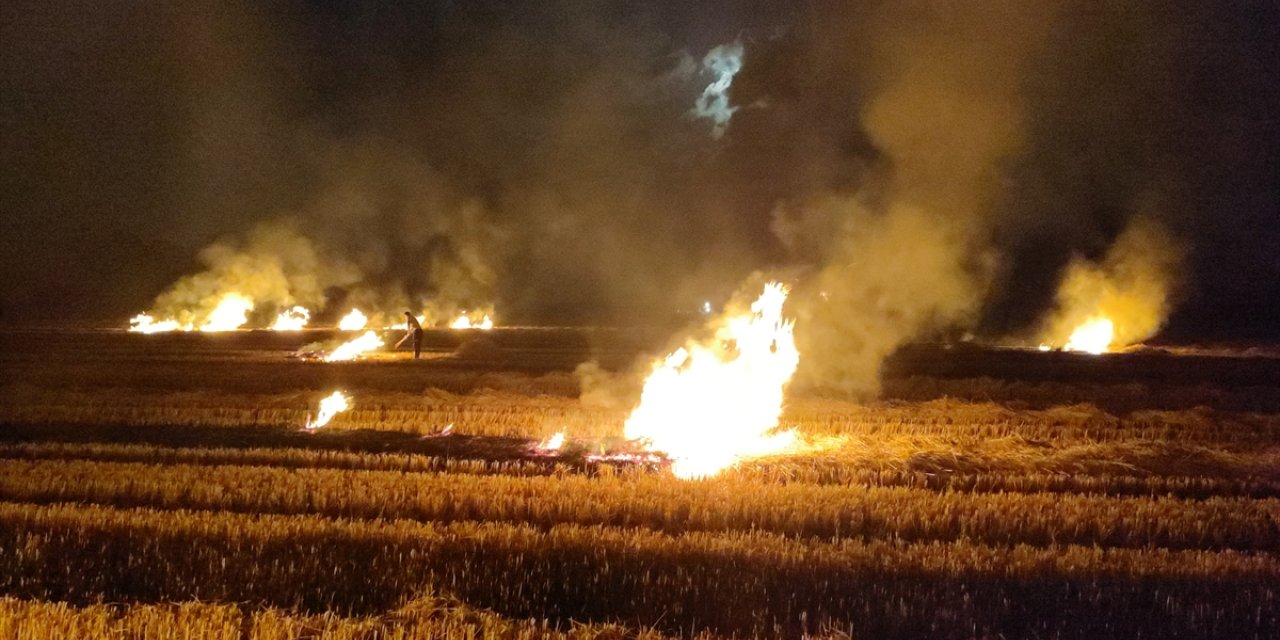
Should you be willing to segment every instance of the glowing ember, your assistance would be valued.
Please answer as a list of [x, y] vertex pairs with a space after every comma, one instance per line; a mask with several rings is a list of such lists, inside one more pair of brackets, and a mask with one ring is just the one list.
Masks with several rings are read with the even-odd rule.
[[590, 454], [583, 457], [585, 461], [599, 463], [618, 463], [652, 465], [662, 465], [670, 461], [668, 458], [654, 453], [606, 453], [604, 454]]
[[1110, 348], [1114, 335], [1114, 324], [1110, 319], [1100, 316], [1096, 316], [1088, 319], [1074, 330], [1064, 348], [1070, 351], [1077, 351], [1098, 354], [1106, 353]]
[[727, 317], [713, 340], [703, 344], [692, 341], [657, 364], [645, 383], [640, 403], [625, 423], [625, 437], [644, 442], [649, 450], [663, 452], [673, 461], [672, 470], [680, 478], [696, 478], [714, 474], [741, 460], [783, 452], [795, 443], [795, 431], [773, 433], [782, 410], [784, 389], [798, 365], [799, 357], [793, 338], [793, 322], [783, 318], [782, 309], [789, 290], [780, 283], [769, 283], [751, 307], [751, 312]]
[[384, 345], [383, 341], [375, 332], [370, 330], [358, 337], [341, 345], [328, 355], [324, 357], [324, 361], [329, 362], [352, 360]]
[[350, 398], [340, 391], [336, 391], [321, 400], [317, 417], [313, 422], [309, 415], [304, 429], [311, 431], [321, 428], [328, 424], [336, 414], [349, 409], [351, 405]]
[[283, 311], [278, 315], [270, 329], [276, 331], [295, 331], [303, 329], [308, 323], [310, 316], [310, 311], [301, 306], [295, 306], [290, 309]]
[[176, 331], [189, 331], [193, 329], [191, 325], [182, 325], [178, 321], [171, 319], [167, 319], [160, 321], [156, 321], [149, 315], [144, 313], [136, 316], [130, 319], [130, 326], [128, 331], [147, 334]]
[[216, 308], [210, 314], [206, 322], [198, 328], [203, 332], [212, 332], [229, 331], [237, 329], [246, 323], [248, 312], [254, 308], [254, 301], [235, 293], [223, 295]]
[[338, 325], [339, 329], [345, 331], [359, 331], [364, 329], [369, 319], [358, 309], [351, 309], [353, 310], [340, 319]]

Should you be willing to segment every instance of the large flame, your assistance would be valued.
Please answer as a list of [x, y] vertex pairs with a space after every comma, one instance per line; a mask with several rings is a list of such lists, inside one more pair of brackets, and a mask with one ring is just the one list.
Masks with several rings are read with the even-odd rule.
[[1072, 333], [1064, 347], [1067, 351], [1079, 351], [1094, 354], [1106, 353], [1110, 348], [1114, 338], [1114, 323], [1109, 319], [1103, 316], [1096, 316], [1090, 318], [1076, 328]]
[[385, 342], [371, 329], [360, 336], [341, 345], [328, 355], [324, 357], [324, 361], [329, 362], [352, 360], [368, 352], [383, 346]]
[[276, 331], [297, 331], [303, 329], [307, 324], [310, 318], [310, 311], [304, 307], [300, 306], [295, 306], [280, 313], [276, 318], [270, 329]]
[[341, 391], [336, 391], [320, 401], [318, 413], [314, 421], [308, 416], [304, 429], [311, 431], [321, 428], [328, 424], [336, 414], [349, 409], [351, 405], [350, 398]]
[[338, 325], [339, 329], [345, 331], [359, 331], [365, 328], [368, 318], [358, 309], [353, 308], [351, 311], [340, 319]]
[[[199, 326], [198, 331], [206, 332], [232, 331], [239, 328], [247, 322], [248, 314], [254, 307], [254, 300], [237, 293], [227, 293], [220, 297], [216, 306]], [[155, 333], [175, 331], [193, 331], [197, 328], [191, 320], [183, 322], [170, 317], [158, 321], [149, 313], [142, 313], [130, 319], [130, 332], [147, 333]], [[188, 318], [193, 314], [185, 313]]]
[[780, 283], [768, 283], [748, 313], [727, 316], [711, 342], [692, 341], [656, 364], [643, 389], [640, 403], [625, 423], [625, 437], [645, 442], [648, 449], [665, 453], [673, 462], [672, 471], [680, 478], [694, 478], [712, 475], [744, 459], [782, 452], [795, 443], [795, 431], [773, 433], [782, 411], [784, 389], [800, 361], [793, 337], [793, 322], [784, 318], [781, 311], [789, 290]]
[[207, 320], [198, 329], [203, 332], [231, 331], [239, 328], [247, 322], [247, 315], [254, 307], [253, 301], [248, 298], [236, 293], [230, 293], [223, 296], [216, 307], [210, 314]]

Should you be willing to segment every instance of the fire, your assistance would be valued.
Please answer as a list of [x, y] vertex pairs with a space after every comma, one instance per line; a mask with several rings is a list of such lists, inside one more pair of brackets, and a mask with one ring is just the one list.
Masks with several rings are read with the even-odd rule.
[[320, 401], [317, 418], [313, 422], [309, 415], [304, 428], [308, 431], [313, 431], [323, 427], [329, 423], [336, 414], [349, 409], [351, 405], [350, 398], [341, 391], [336, 391]]
[[309, 310], [301, 306], [295, 306], [282, 312], [278, 315], [270, 329], [276, 331], [297, 331], [303, 329], [308, 323], [310, 316]]
[[565, 432], [561, 431], [556, 433], [540, 443], [535, 447], [538, 451], [549, 452], [554, 452], [558, 451], [563, 447], [566, 437]]
[[649, 450], [663, 452], [673, 461], [672, 470], [680, 478], [694, 478], [712, 475], [744, 459], [779, 453], [795, 444], [795, 431], [773, 433], [782, 411], [784, 390], [800, 361], [793, 337], [793, 323], [781, 314], [789, 290], [780, 283], [768, 283], [748, 313], [728, 316], [712, 341], [702, 342], [691, 341], [657, 364], [644, 385], [639, 405], [626, 421], [624, 433], [628, 439], [643, 441]]
[[483, 315], [482, 319], [474, 323], [465, 311], [449, 324], [451, 329], [472, 329], [489, 330], [494, 327], [494, 323], [488, 314]]
[[371, 329], [360, 336], [341, 345], [328, 355], [323, 358], [325, 362], [345, 361], [354, 359], [372, 350], [382, 347], [385, 342]]
[[[229, 293], [222, 296], [203, 324], [199, 325], [198, 330], [202, 332], [218, 332], [238, 329], [246, 323], [248, 314], [255, 307], [252, 300], [237, 293]], [[158, 320], [148, 313], [142, 313], [130, 319], [129, 331], [148, 334], [153, 333], [177, 331], [192, 331], [197, 329], [192, 322], [180, 322], [172, 317]], [[309, 313], [300, 307], [294, 307], [294, 310], [301, 309], [305, 315], [304, 322]], [[191, 313], [184, 313], [189, 317]]]
[[157, 321], [149, 314], [143, 313], [130, 319], [130, 327], [127, 331], [147, 334], [176, 331], [191, 331], [193, 327], [189, 324], [183, 325], [177, 321], [172, 319], [168, 319]]
[[210, 314], [206, 322], [199, 327], [200, 331], [207, 332], [231, 331], [239, 328], [247, 322], [247, 315], [254, 307], [253, 301], [241, 295], [234, 293], [223, 295], [216, 308]]
[[1101, 261], [1093, 262], [1078, 258], [1068, 264], [1058, 289], [1056, 309], [1045, 319], [1039, 342], [1068, 350], [1096, 353], [1119, 350], [1139, 343], [1157, 333], [1171, 310], [1176, 277], [1182, 254], [1175, 240], [1159, 224], [1141, 217], [1131, 222], [1129, 227], [1118, 237]]
[[359, 331], [365, 328], [368, 318], [358, 309], [353, 308], [351, 311], [340, 319], [338, 325], [339, 329], [345, 331]]
[[1107, 353], [1113, 341], [1115, 330], [1113, 322], [1104, 316], [1096, 316], [1088, 319], [1074, 330], [1064, 348], [1069, 351], [1078, 351], [1096, 354]]

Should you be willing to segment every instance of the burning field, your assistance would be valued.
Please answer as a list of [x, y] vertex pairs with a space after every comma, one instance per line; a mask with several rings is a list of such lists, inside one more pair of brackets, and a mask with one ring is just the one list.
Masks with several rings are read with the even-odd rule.
[[1280, 360], [1145, 352], [1106, 355], [923, 345], [902, 349], [885, 363], [882, 400], [844, 400], [792, 379], [799, 360], [783, 285], [769, 284], [665, 351], [669, 330], [496, 329], [483, 335], [449, 329], [427, 331], [425, 363], [388, 354], [357, 360], [297, 357], [318, 330], [205, 333], [5, 333], [0, 413], [0, 552], [9, 568], [0, 579], [3, 636], [43, 637], [183, 628], [188, 637], [455, 637], [779, 636], [784, 637], [1270, 637], [1280, 624], [1280, 474]]
[[5, 8], [0, 23], [0, 565], [0, 638], [173, 638], [221, 640], [608, 639], [1275, 640], [1280, 634], [1280, 189], [1275, 151], [1280, 148], [1280, 3], [1103, 3], [1074, 0], [682, 1], [172, 2], [133, 12], [115, 4], [47, 0]]

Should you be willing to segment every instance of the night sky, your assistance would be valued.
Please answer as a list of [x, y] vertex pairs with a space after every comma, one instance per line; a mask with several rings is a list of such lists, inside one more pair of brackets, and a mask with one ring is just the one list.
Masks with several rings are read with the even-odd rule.
[[[242, 244], [262, 225], [284, 225], [323, 258], [326, 295], [357, 288], [491, 299], [510, 323], [615, 322], [657, 317], [726, 295], [754, 270], [767, 268], [803, 279], [841, 260], [877, 282], [857, 289], [860, 301], [898, 278], [891, 257], [857, 262], [884, 249], [873, 229], [906, 203], [949, 230], [946, 261], [911, 260], [924, 287], [969, 270], [963, 310], [936, 304], [917, 314], [887, 305], [881, 311], [996, 337], [1031, 327], [1053, 302], [1054, 288], [1071, 257], [1100, 258], [1137, 214], [1156, 219], [1176, 238], [1183, 252], [1166, 337], [1179, 340], [1280, 340], [1280, 10], [1274, 2], [623, 2], [79, 2], [47, 0], [0, 6], [0, 324], [121, 326], [178, 278], [201, 269], [200, 251], [214, 242]], [[727, 97], [736, 110], [720, 136], [692, 107], [715, 75], [703, 65], [709, 50], [738, 42], [744, 55]]]

